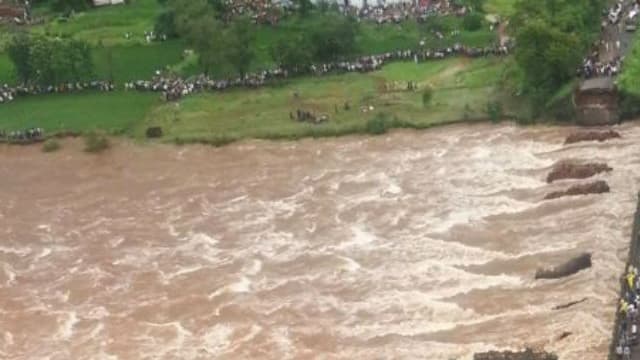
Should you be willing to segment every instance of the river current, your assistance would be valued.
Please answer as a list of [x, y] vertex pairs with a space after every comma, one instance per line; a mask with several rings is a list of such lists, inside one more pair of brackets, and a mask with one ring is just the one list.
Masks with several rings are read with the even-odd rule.
[[[422, 132], [400, 131], [377, 137], [351, 137], [293, 142], [248, 141], [219, 148], [200, 146], [143, 145], [122, 141], [101, 155], [85, 155], [80, 141], [66, 140], [61, 151], [45, 155], [38, 146], [0, 148], [0, 359], [470, 359], [475, 351], [533, 346], [556, 352], [564, 359], [605, 359], [616, 309], [617, 280], [624, 270], [640, 172], [640, 124], [617, 126], [623, 139], [563, 145], [564, 139], [574, 127], [450, 126]], [[568, 180], [547, 184], [544, 180], [553, 163], [566, 159], [608, 162], [614, 171], [594, 177], [609, 182], [611, 193], [542, 201], [546, 193], [585, 181]], [[593, 252], [593, 267], [561, 280], [533, 280], [536, 268], [554, 265], [584, 251]], [[558, 311], [553, 307], [585, 298], [581, 303]]]

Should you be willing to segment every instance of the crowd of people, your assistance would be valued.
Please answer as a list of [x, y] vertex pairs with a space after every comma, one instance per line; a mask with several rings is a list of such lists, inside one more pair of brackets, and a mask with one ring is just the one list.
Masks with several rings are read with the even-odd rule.
[[640, 278], [638, 275], [638, 269], [630, 264], [625, 279], [625, 289], [623, 298], [620, 301], [620, 310], [621, 320], [619, 326], [618, 337], [616, 347], [616, 354], [624, 360], [630, 360], [633, 348], [637, 345], [639, 340], [638, 335], [638, 322], [640, 319], [638, 315], [640, 304]]
[[41, 128], [29, 128], [27, 129], [7, 132], [3, 130], [0, 130], [0, 141], [19, 142], [29, 142], [43, 139], [44, 135], [44, 130]]
[[587, 79], [595, 77], [605, 77], [616, 76], [621, 72], [624, 58], [622, 55], [621, 32], [624, 31], [621, 26], [623, 18], [634, 20], [639, 9], [637, 3], [632, 6], [627, 6], [630, 0], [619, 0], [608, 9], [602, 20], [600, 39], [593, 44], [592, 50], [588, 56], [584, 58], [582, 64], [577, 70], [577, 75]]
[[433, 1], [431, 0], [424, 0], [422, 1], [408, 1], [396, 2], [389, 4], [385, 2], [378, 2], [374, 5], [370, 5], [365, 1], [363, 5], [359, 7], [346, 5], [341, 7], [342, 11], [356, 17], [361, 20], [366, 20], [375, 22], [379, 24], [390, 23], [398, 23], [404, 20], [414, 19], [420, 22], [427, 21], [429, 16], [438, 15], [450, 15], [450, 14], [462, 16], [467, 12], [467, 8], [463, 6], [458, 6], [448, 0]]
[[340, 61], [321, 64], [316, 64], [287, 70], [280, 67], [248, 74], [243, 77], [220, 79], [213, 79], [205, 75], [201, 75], [187, 79], [183, 79], [170, 74], [166, 75], [158, 71], [151, 80], [141, 80], [125, 83], [125, 90], [149, 91], [162, 93], [165, 100], [174, 101], [195, 92], [212, 91], [222, 91], [227, 89], [240, 87], [249, 88], [256, 88], [266, 85], [275, 80], [284, 79], [294, 76], [305, 75], [311, 75], [320, 76], [353, 72], [365, 73], [379, 70], [385, 63], [393, 61], [411, 61], [420, 62], [435, 59], [441, 59], [453, 56], [461, 56], [476, 57], [492, 55], [500, 56], [509, 54], [510, 46], [495, 46], [483, 48], [478, 48], [456, 45], [448, 48], [397, 51], [368, 56], [363, 56], [350, 61]]
[[595, 77], [610, 76], [616, 76], [620, 73], [622, 66], [622, 57], [616, 56], [613, 60], [606, 62], [599, 62], [597, 54], [593, 54], [583, 60], [583, 63], [581, 67], [578, 71], [578, 75], [583, 77], [587, 79]]
[[[380, 24], [393, 22], [398, 23], [404, 20], [413, 19], [424, 21], [431, 15], [464, 15], [467, 11], [466, 7], [456, 5], [456, 3], [449, 0], [411, 0], [389, 3], [383, 0], [372, 0], [370, 5], [366, 0], [356, 6], [348, 0], [340, 0], [334, 2], [337, 9], [341, 12], [352, 16], [362, 21], [372, 21]], [[296, 11], [296, 6], [292, 0], [225, 0], [224, 5], [227, 10], [227, 17], [248, 16], [258, 23], [276, 24], [284, 17]]]
[[[164, 99], [168, 101], [175, 101], [195, 92], [212, 91], [221, 91], [232, 88], [255, 88], [264, 86], [276, 80], [285, 79], [293, 76], [308, 75], [320, 76], [353, 72], [365, 73], [379, 70], [385, 63], [395, 61], [413, 61], [417, 63], [425, 61], [455, 56], [478, 57], [492, 55], [500, 56], [509, 54], [511, 47], [498, 45], [482, 48], [468, 47], [457, 44], [451, 47], [433, 49], [403, 50], [368, 56], [362, 56], [350, 61], [339, 61], [321, 64], [314, 64], [286, 70], [280, 67], [247, 74], [243, 77], [220, 79], [213, 79], [204, 75], [197, 76], [186, 79], [170, 74], [164, 74], [159, 71], [149, 80], [141, 80], [124, 83], [124, 89], [128, 91], [145, 91], [162, 93]], [[57, 86], [40, 86], [36, 85], [11, 87], [7, 85], [0, 85], [0, 104], [9, 102], [20, 96], [43, 94], [79, 92], [84, 90], [113, 91], [116, 87], [114, 83], [109, 81], [93, 81], [61, 84]]]
[[43, 85], [30, 85], [26, 86], [22, 85], [14, 86], [13, 87], [6, 84], [0, 86], [0, 104], [10, 102], [21, 96], [60, 93], [67, 93], [78, 92], [88, 90], [109, 92], [115, 90], [115, 86], [113, 82], [109, 81], [100, 81], [96, 80], [94, 81], [86, 82], [64, 83], [57, 85], [41, 86]]

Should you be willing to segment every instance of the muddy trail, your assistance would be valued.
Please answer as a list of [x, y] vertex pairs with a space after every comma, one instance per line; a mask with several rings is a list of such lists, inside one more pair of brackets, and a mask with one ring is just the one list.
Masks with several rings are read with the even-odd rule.
[[[62, 151], [44, 155], [38, 146], [0, 147], [0, 359], [297, 359], [316, 358], [347, 359], [472, 359], [474, 353], [532, 348], [555, 352], [563, 359], [603, 359], [607, 354], [618, 294], [619, 279], [626, 258], [640, 171], [640, 125], [629, 124], [615, 128], [621, 138], [563, 144], [573, 128], [474, 125], [452, 126], [422, 132], [400, 131], [378, 137], [352, 137], [294, 142], [245, 142], [224, 147], [139, 145], [119, 140], [111, 150], [96, 156], [82, 153], [80, 140], [64, 140]], [[552, 165], [568, 159], [608, 165], [613, 171], [596, 172], [587, 179], [562, 179], [546, 183]], [[537, 269], [551, 268], [583, 253], [591, 254], [591, 267], [561, 278], [534, 280]], [[543, 200], [546, 194], [594, 181], [606, 181], [611, 192]]]

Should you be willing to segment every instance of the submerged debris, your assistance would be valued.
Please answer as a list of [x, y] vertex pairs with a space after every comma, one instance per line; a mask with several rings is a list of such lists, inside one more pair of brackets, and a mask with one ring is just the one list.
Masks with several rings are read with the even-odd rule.
[[605, 163], [590, 163], [582, 164], [570, 161], [560, 161], [554, 165], [547, 177], [547, 182], [550, 183], [556, 180], [565, 179], [581, 179], [588, 178], [600, 173], [612, 171], [612, 168]]
[[595, 141], [602, 142], [614, 138], [622, 138], [618, 132], [611, 130], [606, 131], [582, 131], [571, 134], [565, 139], [565, 144], [569, 144], [586, 141]]
[[544, 197], [544, 200], [554, 199], [566, 196], [572, 196], [590, 194], [597, 194], [606, 193], [610, 191], [608, 184], [604, 181], [597, 181], [591, 183], [575, 185], [564, 191], [560, 191], [552, 192], [548, 194]]
[[550, 269], [538, 269], [535, 275], [535, 279], [555, 279], [569, 276], [574, 274], [584, 269], [591, 267], [592, 263], [591, 260], [591, 253], [583, 253], [573, 258], [558, 266], [554, 267]]

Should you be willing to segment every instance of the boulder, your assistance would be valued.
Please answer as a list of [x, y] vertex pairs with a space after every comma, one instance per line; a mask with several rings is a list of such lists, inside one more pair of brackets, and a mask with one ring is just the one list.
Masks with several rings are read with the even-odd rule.
[[535, 279], [556, 279], [566, 277], [574, 274], [584, 269], [590, 268], [592, 264], [591, 259], [591, 253], [583, 253], [571, 259], [564, 263], [550, 269], [538, 269], [535, 275]]
[[602, 142], [614, 138], [619, 138], [621, 137], [619, 133], [612, 130], [606, 131], [582, 131], [570, 134], [565, 140], [565, 144], [569, 144], [586, 141], [595, 141]]
[[560, 191], [552, 192], [548, 194], [544, 197], [544, 200], [548, 200], [555, 199], [566, 196], [571, 196], [591, 194], [597, 194], [606, 193], [610, 191], [608, 184], [604, 181], [598, 181], [590, 183], [575, 185], [564, 191]]
[[162, 137], [163, 133], [162, 128], [160, 127], [148, 127], [146, 131], [146, 137], [149, 138], [158, 138]]
[[558, 360], [557, 355], [549, 353], [542, 351], [535, 351], [531, 349], [527, 349], [519, 352], [505, 351], [492, 351], [481, 353], [475, 353], [473, 359], [476, 360]]
[[583, 179], [588, 178], [603, 172], [608, 172], [613, 169], [605, 163], [588, 163], [584, 164], [568, 161], [562, 161], [555, 164], [547, 177], [547, 182], [550, 183], [556, 180], [565, 179]]

